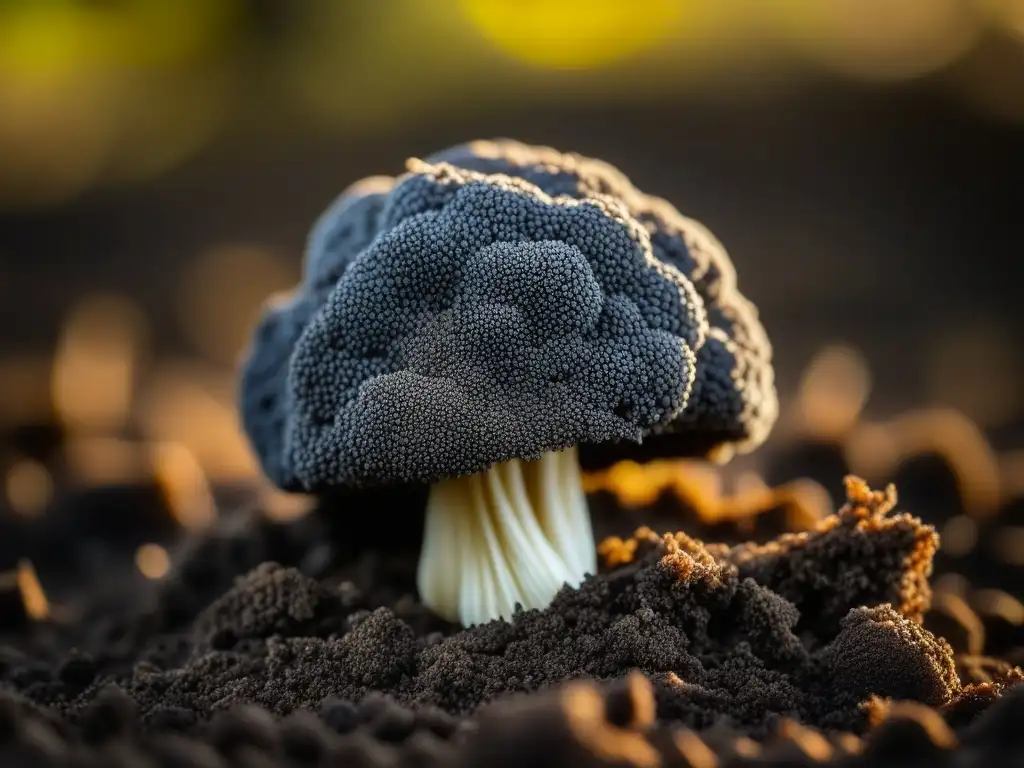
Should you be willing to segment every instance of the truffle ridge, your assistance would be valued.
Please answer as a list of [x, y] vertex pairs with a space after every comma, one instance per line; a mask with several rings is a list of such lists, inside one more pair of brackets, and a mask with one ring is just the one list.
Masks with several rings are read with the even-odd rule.
[[527, 182], [420, 163], [392, 191], [382, 212], [382, 232], [346, 271], [298, 341], [289, 362], [288, 401], [291, 416], [284, 429], [286, 462], [304, 488], [434, 480], [473, 473], [510, 458], [530, 458], [579, 443], [623, 439], [640, 440], [646, 430], [685, 409], [695, 375], [694, 350], [704, 342], [704, 309], [684, 275], [653, 258], [646, 233], [610, 198], [551, 198]]
[[768, 341], [752, 306], [735, 289], [735, 274], [724, 250], [707, 230], [659, 199], [643, 195], [617, 170], [599, 161], [507, 141], [469, 143], [411, 163], [400, 178], [373, 177], [350, 187], [319, 219], [308, 242], [304, 280], [289, 300], [268, 308], [254, 333], [240, 377], [242, 420], [266, 474], [284, 489], [296, 490], [410, 480], [427, 481], [476, 472], [508, 458], [531, 458], [568, 445], [641, 440], [650, 435], [673, 433], [687, 437], [677, 448], [700, 455], [724, 445], [746, 450], [764, 440], [777, 411]]
[[709, 325], [708, 339], [698, 352], [697, 374], [690, 406], [673, 421], [656, 428], [655, 433], [688, 433], [689, 441], [672, 445], [700, 454], [725, 444], [743, 452], [763, 443], [777, 417], [778, 405], [771, 362], [772, 349], [756, 309], [738, 290], [736, 271], [724, 247], [705, 225], [684, 215], [663, 198], [640, 192], [620, 170], [604, 161], [543, 146], [533, 146], [509, 139], [471, 141], [427, 157], [430, 162], [444, 161], [457, 166], [488, 173], [500, 173], [523, 178], [551, 194], [584, 198], [594, 194], [610, 195], [623, 202], [630, 214], [649, 232], [653, 251], [657, 259], [675, 266], [693, 283], [706, 308]]
[[378, 219], [387, 191], [395, 181], [387, 177], [370, 177], [347, 187], [317, 220], [308, 237], [303, 283], [288, 296], [272, 299], [264, 310], [255, 327], [246, 357], [239, 373], [239, 399], [242, 425], [248, 435], [264, 471], [271, 480], [288, 490], [300, 490], [284, 463], [284, 430], [287, 419], [286, 394], [288, 363], [291, 351], [303, 331], [349, 264], [376, 236]]

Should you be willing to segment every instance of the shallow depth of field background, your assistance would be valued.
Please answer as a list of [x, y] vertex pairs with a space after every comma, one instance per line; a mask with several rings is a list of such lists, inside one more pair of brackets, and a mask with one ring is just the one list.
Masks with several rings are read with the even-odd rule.
[[[505, 136], [603, 158], [617, 165], [643, 190], [665, 197], [715, 231], [732, 254], [743, 292], [756, 302], [774, 344], [784, 416], [766, 454], [796, 434], [842, 435], [851, 465], [867, 473], [899, 457], [903, 441], [970, 446], [968, 485], [991, 497], [1024, 483], [1024, 344], [1024, 260], [1024, 0], [365, 0], [0, 0], [0, 504], [6, 517], [44, 516], [60, 494], [157, 478], [177, 521], [192, 529], [210, 524], [225, 488], [257, 488], [274, 514], [294, 514], [302, 505], [262, 487], [234, 413], [234, 370], [262, 300], [298, 280], [306, 231], [340, 189], [364, 175], [401, 173], [404, 161], [465, 140]], [[157, 576], [166, 566], [163, 549], [142, 547], [138, 567]], [[1023, 527], [1013, 548], [1024, 564]], [[757, 456], [739, 465], [756, 477]], [[886, 419], [912, 410], [898, 428]]]

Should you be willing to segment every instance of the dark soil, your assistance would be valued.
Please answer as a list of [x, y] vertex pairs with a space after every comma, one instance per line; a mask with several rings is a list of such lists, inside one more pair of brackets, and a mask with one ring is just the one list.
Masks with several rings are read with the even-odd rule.
[[[95, 554], [72, 562], [62, 559], [54, 542], [70, 542], [71, 513], [51, 518], [45, 527], [7, 537], [5, 557], [28, 551], [54, 606], [50, 620], [31, 621], [15, 582], [0, 591], [4, 649], [0, 650], [0, 765], [102, 766], [781, 765], [1024, 765], [1024, 674], [1010, 664], [1024, 659], [1022, 626], [992, 599], [992, 589], [1019, 590], [1021, 573], [981, 552], [942, 556], [934, 528], [894, 508], [893, 496], [850, 480], [842, 509], [801, 532], [791, 532], [793, 515], [771, 503], [739, 522], [711, 524], [669, 492], [645, 509], [623, 509], [609, 492], [590, 498], [599, 540], [604, 566], [577, 590], [563, 589], [550, 608], [463, 631], [436, 618], [417, 601], [414, 584], [422, 490], [326, 497], [309, 516], [291, 523], [270, 522], [254, 510], [222, 521], [215, 530], [181, 544], [169, 577], [148, 583], [131, 570], [131, 549], [164, 531], [166, 512], [147, 489], [106, 490], [68, 504], [91, 508]], [[927, 519], [936, 524], [963, 512], [947, 465], [934, 457], [905, 479], [900, 508], [926, 498], [941, 513]], [[970, 576], [971, 589], [931, 591], [934, 564]], [[1019, 512], [1019, 501], [1009, 501], [979, 529], [979, 549]], [[137, 510], [136, 536], [125, 522], [125, 508]], [[118, 533], [105, 539], [105, 513]]]

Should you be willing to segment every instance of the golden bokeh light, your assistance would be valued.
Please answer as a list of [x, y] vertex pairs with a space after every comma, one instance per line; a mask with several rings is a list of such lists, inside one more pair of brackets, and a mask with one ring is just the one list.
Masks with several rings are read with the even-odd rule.
[[52, 374], [52, 395], [55, 409], [62, 422], [72, 431], [109, 430], [118, 428], [126, 422], [132, 404], [136, 362], [144, 337], [144, 317], [134, 304], [115, 296], [94, 296], [86, 299], [73, 310], [67, 321], [59, 343]]
[[684, 484], [689, 495], [698, 495], [704, 497], [718, 497], [722, 491], [722, 480], [715, 468], [705, 462], [686, 459], [664, 459], [641, 464], [630, 460], [621, 461], [602, 471], [584, 473], [582, 486], [587, 494], [605, 490], [614, 494], [621, 505], [627, 508], [639, 508], [653, 504], [663, 492], [676, 490], [677, 485]]
[[[574, 681], [566, 685], [559, 695], [561, 712], [575, 742], [603, 763], [615, 765], [629, 765], [638, 768], [658, 768], [662, 763], [660, 755], [642, 732], [649, 724], [642, 723], [631, 729], [623, 728], [608, 722], [604, 714], [604, 701], [597, 689], [585, 682]], [[637, 713], [653, 708], [651, 683], [634, 669], [627, 678], [627, 685], [631, 687], [630, 696]]]
[[734, 740], [731, 746], [733, 751], [738, 755], [745, 758], [755, 759], [762, 753], [763, 749], [760, 743], [747, 736], [742, 736]]
[[870, 393], [872, 383], [867, 363], [859, 351], [843, 345], [833, 345], [825, 348], [814, 357], [803, 374], [799, 387], [798, 404], [802, 430], [806, 433], [822, 439], [834, 439], [848, 432], [857, 421]]
[[35, 516], [42, 512], [51, 501], [53, 494], [53, 483], [49, 473], [45, 467], [36, 461], [24, 459], [13, 464], [7, 472], [5, 486], [7, 500], [10, 506], [16, 513], [27, 516]]
[[1000, 560], [1009, 565], [1017, 567], [1024, 567], [1024, 526], [1004, 526], [998, 529], [992, 540], [995, 551]]
[[979, 517], [986, 517], [996, 511], [1001, 497], [1001, 483], [998, 460], [993, 448], [975, 423], [954, 409], [934, 408], [906, 412], [891, 420], [891, 428], [903, 457], [932, 451], [946, 458], [956, 475], [965, 506], [969, 514]]
[[113, 83], [109, 77], [79, 75], [74, 79], [40, 84], [27, 80], [5, 78], [0, 70], [0, 113], [5, 116], [0, 122], [0, 202], [10, 205], [43, 204], [58, 202], [85, 189], [100, 172], [113, 131]]
[[50, 78], [96, 67], [157, 67], [177, 64], [207, 55], [231, 32], [231, 21], [240, 6], [239, 0], [140, 0], [112, 4], [74, 2], [70, 0], [51, 0], [47, 2], [17, 2], [0, 5], [0, 72], [35, 78]]
[[[277, 31], [257, 39], [258, 15], [242, 0], [124, 0], [107, 4], [56, 0], [0, 3], [0, 198], [0, 205], [27, 207], [61, 203], [96, 186], [150, 178], [174, 168], [224, 130], [277, 123], [291, 131], [291, 108], [350, 133], [387, 129], [410, 116], [462, 109], [493, 98], [630, 100], [674, 93], [728, 93], [738, 87], [768, 93], [800, 78], [790, 65], [794, 49], [811, 66], [876, 80], [904, 79], [936, 71], [971, 49], [986, 27], [1021, 35], [1024, 14], [1019, 0], [782, 0], [769, 4], [751, 0], [392, 0], [386, 3], [317, 3], [289, 14], [289, 38]], [[1016, 115], [1021, 111], [1008, 67], [988, 68], [976, 86], [979, 102]], [[543, 73], [595, 71], [598, 77], [528, 77], [509, 61]]]
[[151, 178], [169, 169], [212, 138], [222, 124], [231, 98], [228, 79], [218, 72], [145, 74], [134, 72], [79, 72], [74, 75], [40, 83], [28, 78], [5, 81], [0, 71], [0, 154], [0, 205], [16, 208], [31, 208], [61, 203], [99, 183], [134, 181]]
[[[715, 752], [692, 730], [673, 729], [672, 736], [672, 742], [679, 755], [685, 759], [687, 765], [697, 768], [717, 768], [719, 761]], [[677, 685], [686, 685], [673, 671], [667, 674], [672, 678], [676, 678], [671, 682]]]
[[876, 482], [883, 480], [894, 468], [901, 459], [900, 448], [887, 424], [864, 421], [858, 424], [845, 438], [843, 444], [844, 455], [847, 463], [854, 474]]
[[804, 755], [814, 762], [824, 763], [830, 760], [835, 754], [835, 749], [830, 741], [820, 732], [789, 718], [783, 718], [779, 724], [778, 735], [780, 741], [788, 745], [796, 745]]
[[925, 370], [928, 398], [934, 403], [955, 408], [983, 426], [1009, 422], [1018, 414], [1022, 404], [1020, 381], [1024, 369], [1020, 356], [1019, 345], [1009, 332], [991, 325], [951, 328], [938, 334], [931, 344]]
[[800, 479], [772, 488], [754, 471], [743, 472], [735, 478], [733, 492], [727, 493], [722, 473], [712, 464], [690, 459], [664, 459], [642, 463], [622, 461], [605, 470], [585, 473], [583, 477], [583, 490], [589, 494], [603, 491], [614, 495], [621, 507], [635, 509], [651, 505], [664, 493], [672, 493], [680, 503], [693, 510], [701, 521], [707, 524], [730, 522], [752, 527], [757, 516], [772, 509], [784, 509], [787, 525], [793, 530], [803, 530], [815, 524], [833, 511], [831, 499], [826, 489], [818, 482], [808, 479]]
[[1024, 38], [1024, 2], [1020, 0], [976, 0], [980, 7], [989, 14], [991, 19], [1002, 29], [1018, 37]]
[[954, 473], [967, 513], [973, 517], [984, 518], [996, 512], [1003, 496], [1000, 461], [993, 448], [976, 423], [955, 409], [938, 407], [910, 410], [884, 422], [863, 422], [858, 424], [844, 442], [844, 452], [852, 473], [876, 482], [891, 477], [901, 462], [918, 455], [931, 453], [943, 457]]
[[295, 282], [295, 276], [283, 265], [282, 260], [266, 250], [255, 246], [239, 244], [215, 247], [201, 254], [184, 274], [178, 306], [180, 322], [189, 339], [201, 353], [213, 360], [229, 364], [233, 363], [245, 345], [254, 323], [267, 296], [285, 289]]
[[265, 476], [261, 475], [257, 480], [258, 496], [260, 507], [267, 518], [280, 522], [293, 521], [304, 517], [312, 510], [315, 503], [314, 497], [309, 495], [282, 491], [271, 483]]
[[135, 561], [137, 569], [148, 579], [156, 580], [162, 578], [168, 573], [171, 563], [169, 554], [165, 548], [157, 544], [147, 543], [138, 547], [135, 553]]
[[155, 369], [147, 385], [140, 394], [137, 412], [137, 421], [146, 438], [151, 441], [176, 443], [186, 447], [215, 482], [249, 482], [257, 473], [255, 458], [240, 426], [234, 398], [236, 385], [233, 370], [180, 361], [168, 361]]
[[972, 604], [980, 613], [994, 616], [998, 616], [1014, 626], [1024, 626], [1024, 604], [1014, 596], [1004, 591], [997, 589], [981, 589], [974, 592], [972, 598]]
[[75, 481], [87, 486], [114, 485], [127, 485], [142, 481], [147, 473], [145, 457], [146, 446], [138, 441], [103, 435], [95, 436], [70, 436], [64, 446], [64, 456], [69, 470]]
[[968, 597], [971, 591], [971, 585], [969, 580], [961, 574], [953, 572], [948, 572], [939, 575], [935, 578], [932, 584], [933, 591], [937, 594], [950, 594], [965, 599]]
[[733, 492], [737, 494], [746, 494], [763, 492], [769, 489], [770, 487], [760, 473], [752, 470], [745, 470], [738, 474], [733, 483]]
[[962, 557], [970, 553], [975, 547], [978, 537], [978, 527], [976, 521], [967, 515], [957, 515], [948, 520], [940, 532], [941, 550], [954, 557]]
[[59, 0], [0, 3], [0, 172], [0, 204], [15, 207], [38, 207], [62, 202], [101, 182], [147, 178], [174, 165], [213, 136], [231, 102], [227, 76], [217, 61], [233, 44], [241, 0], [129, 0], [110, 5]]
[[190, 530], [204, 530], [214, 523], [217, 513], [216, 505], [207, 478], [195, 456], [184, 445], [168, 442], [160, 442], [149, 447], [154, 474], [172, 514], [183, 527]]
[[460, 6], [475, 28], [503, 52], [526, 64], [553, 69], [586, 69], [618, 62], [664, 41], [688, 8], [703, 5], [689, 0], [560, 0], [460, 0]]
[[805, 0], [780, 0], [763, 6], [769, 16], [768, 20], [782, 35], [785, 41], [817, 64], [851, 77], [880, 81], [902, 80], [922, 76], [951, 63], [970, 49], [980, 36], [984, 26], [984, 16], [966, 0], [830, 0], [826, 2], [809, 2]]
[[27, 615], [34, 620], [40, 621], [49, 617], [51, 608], [48, 600], [31, 562], [27, 560], [21, 560], [18, 565], [16, 578], [25, 610]]

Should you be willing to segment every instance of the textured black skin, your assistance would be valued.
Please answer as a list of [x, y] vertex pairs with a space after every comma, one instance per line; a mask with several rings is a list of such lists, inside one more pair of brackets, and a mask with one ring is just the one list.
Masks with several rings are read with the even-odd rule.
[[[697, 376], [689, 407], [669, 424], [657, 428], [639, 451], [630, 451], [632, 457], [647, 458], [661, 454], [703, 455], [725, 444], [743, 453], [762, 444], [777, 419], [778, 405], [771, 362], [772, 348], [753, 304], [738, 292], [735, 270], [723, 246], [702, 224], [679, 213], [667, 200], [639, 192], [625, 175], [606, 162], [541, 146], [532, 146], [508, 139], [469, 142], [429, 156], [426, 162], [445, 162], [480, 172], [508, 174], [530, 181], [549, 194], [583, 198], [596, 193], [611, 195], [624, 202], [631, 215], [648, 229], [655, 256], [688, 276], [704, 302], [710, 327], [706, 343], [698, 351]], [[601, 466], [623, 457], [624, 445], [593, 446], [581, 456], [586, 464]], [[612, 451], [592, 450], [607, 447]]]
[[502, 176], [486, 176], [442, 165], [422, 167], [401, 179], [386, 201], [378, 237], [349, 268], [298, 340], [289, 364], [289, 419], [285, 428], [286, 461], [303, 487], [311, 491], [333, 486], [436, 480], [476, 472], [509, 458], [529, 458], [579, 443], [642, 438], [654, 425], [671, 420], [686, 404], [695, 375], [693, 350], [703, 343], [706, 322], [700, 301], [683, 274], [653, 258], [646, 233], [612, 198], [552, 199], [530, 184]]
[[258, 321], [247, 356], [240, 373], [239, 401], [243, 426], [268, 477], [286, 490], [302, 490], [285, 466], [283, 436], [287, 414], [285, 397], [288, 363], [293, 348], [314, 314], [325, 302], [330, 292], [349, 264], [372, 240], [377, 231], [379, 215], [387, 193], [395, 180], [385, 177], [370, 177], [347, 187], [319, 218], [312, 229], [307, 243], [303, 283], [287, 298], [269, 304]]
[[[317, 350], [299, 338], [309, 325], [323, 318], [330, 296], [348, 284], [347, 268], [378, 236], [389, 237], [394, 226], [442, 207], [452, 185], [448, 181], [436, 190], [405, 177], [389, 194], [390, 179], [376, 176], [350, 188], [320, 217], [309, 240], [303, 283], [289, 301], [266, 311], [257, 328], [241, 377], [242, 420], [268, 477], [287, 490], [316, 490], [333, 485], [426, 480], [477, 471], [506, 458], [535, 456], [546, 450], [578, 442], [585, 467], [651, 452], [701, 456], [724, 444], [747, 450], [761, 443], [774, 422], [777, 408], [768, 342], [752, 306], [735, 289], [735, 274], [723, 249], [701, 225], [683, 217], [665, 201], [640, 194], [619, 171], [602, 162], [509, 141], [464, 144], [428, 158], [475, 171], [521, 178], [538, 198], [565, 195], [582, 202], [592, 198], [654, 256], [652, 274], [665, 270], [682, 291], [686, 330], [669, 330], [684, 337], [689, 368], [685, 375], [686, 408], [666, 392], [634, 393], [623, 402], [609, 403], [608, 393], [566, 392], [565, 382], [542, 384], [533, 370], [536, 396], [564, 396], [525, 409], [525, 365], [535, 365], [531, 350], [543, 335], [558, 336], [552, 325], [588, 316], [566, 306], [596, 306], [600, 299], [575, 280], [573, 260], [555, 244], [519, 249], [523, 267], [502, 270], [500, 281], [521, 280], [539, 264], [558, 265], [532, 288], [535, 293], [514, 334], [501, 325], [513, 320], [458, 312], [459, 320], [477, 323], [454, 334], [487, 347], [506, 370], [491, 369], [492, 380], [515, 373], [518, 395], [491, 387], [489, 404], [481, 400], [480, 371], [463, 371], [474, 392], [440, 386], [457, 372], [447, 369], [438, 380], [420, 350], [417, 385], [408, 373], [371, 386], [374, 398], [402, 396], [390, 418], [377, 411], [357, 414], [358, 426], [335, 424], [324, 437], [324, 422], [337, 416], [324, 410], [341, 403], [336, 392], [319, 401], [309, 388], [332, 391], [324, 372], [333, 351]], [[401, 323], [428, 324], [427, 314], [408, 322], [365, 313], [360, 319], [335, 317], [332, 345], [365, 331], [385, 345], [410, 331]], [[516, 306], [531, 290], [483, 278], [486, 288], [473, 287], [483, 304]], [[412, 353], [406, 346], [357, 365], [364, 378], [378, 374]], [[385, 422], [369, 425], [367, 418], [391, 419], [392, 438], [356, 446], [341, 443], [380, 429]], [[636, 383], [628, 367], [618, 369], [617, 394]], [[583, 292], [568, 299], [553, 288], [567, 278]], [[430, 437], [407, 421], [411, 412], [424, 418], [434, 431]], [[541, 232], [511, 232], [511, 241], [549, 239]], [[525, 346], [497, 354], [496, 342], [507, 343], [517, 334]], [[553, 375], [557, 380], [582, 361], [568, 356]], [[509, 249], [494, 245], [491, 258], [499, 265], [509, 261]], [[389, 318], [413, 315], [411, 305], [386, 309]], [[467, 394], [475, 398], [473, 419], [453, 414], [468, 407]], [[609, 384], [604, 370], [592, 370], [598, 389]], [[492, 225], [493, 210], [477, 209], [485, 227]], [[667, 398], [670, 405], [651, 410], [652, 399]], [[464, 366], [473, 354], [466, 346], [459, 357]], [[423, 311], [436, 312], [441, 305], [421, 302]], [[286, 393], [289, 369], [293, 371], [293, 392]], [[405, 300], [423, 298], [412, 287]], [[294, 365], [305, 348], [305, 368]], [[363, 457], [346, 467], [349, 453]], [[627, 419], [609, 418], [616, 407]], [[384, 352], [366, 345], [360, 354]], [[428, 394], [422, 374], [434, 381]], [[357, 380], [347, 379], [350, 398]], [[320, 322], [319, 337], [331, 336]], [[538, 416], [557, 407], [566, 412]], [[465, 451], [481, 451], [475, 460]], [[411, 395], [420, 403], [410, 409]]]

